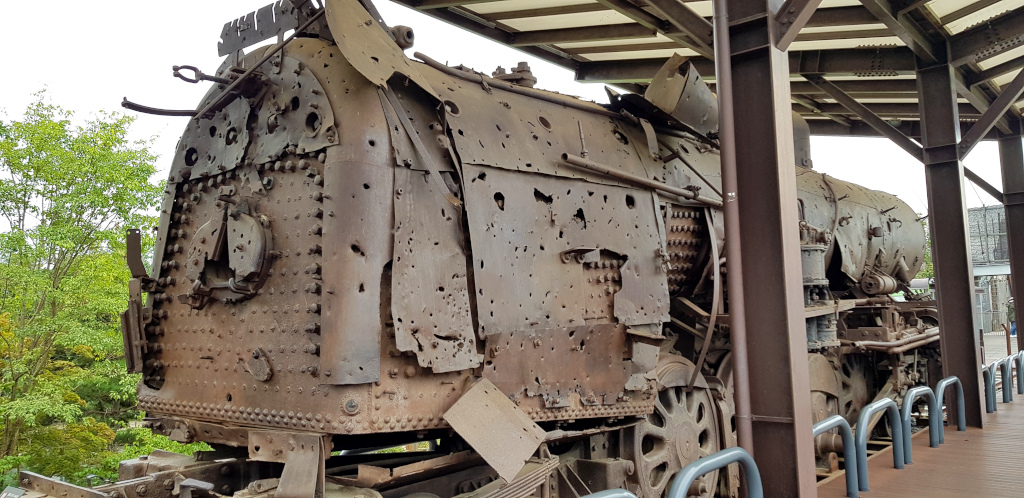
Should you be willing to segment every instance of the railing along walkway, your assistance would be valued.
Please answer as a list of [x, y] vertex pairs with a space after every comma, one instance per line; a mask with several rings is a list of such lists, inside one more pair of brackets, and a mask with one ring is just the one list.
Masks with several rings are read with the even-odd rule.
[[[1019, 497], [1024, 495], [1019, 475], [1021, 467], [1018, 455], [1024, 441], [1024, 400], [1010, 403], [1000, 403], [997, 412], [985, 415], [985, 429], [968, 428], [966, 432], [957, 432], [955, 423], [944, 428], [945, 443], [937, 448], [929, 447], [928, 429], [919, 432], [912, 438], [913, 463], [902, 470], [894, 469], [890, 447], [869, 457], [870, 491], [861, 493], [862, 497], [893, 497], [905, 498], [909, 496], [940, 498], [945, 497]], [[824, 482], [818, 487], [818, 498], [846, 497], [846, 483], [840, 476]]]

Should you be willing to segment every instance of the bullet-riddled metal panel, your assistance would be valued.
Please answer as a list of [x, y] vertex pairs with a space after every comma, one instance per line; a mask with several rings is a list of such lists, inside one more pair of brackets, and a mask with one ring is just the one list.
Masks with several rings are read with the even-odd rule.
[[[506, 169], [585, 179], [591, 182], [616, 185], [621, 183], [607, 177], [587, 172], [562, 163], [560, 158], [563, 153], [579, 154], [586, 147], [588, 158], [603, 164], [614, 165], [631, 174], [646, 178], [648, 174], [636, 154], [631, 140], [623, 127], [609, 117], [583, 112], [570, 111], [562, 106], [494, 88], [486, 90], [479, 85], [424, 68], [424, 73], [441, 96], [451, 136], [460, 159], [464, 163], [487, 165]], [[579, 137], [581, 125], [584, 138]]]
[[518, 397], [524, 393], [529, 396], [542, 396], [547, 407], [568, 406], [568, 394], [577, 393], [585, 405], [614, 404], [623, 391], [631, 370], [630, 353], [627, 348], [625, 327], [613, 324], [602, 324], [590, 326], [510, 332], [487, 336], [489, 357], [482, 374], [505, 393]]
[[[520, 173], [464, 164], [464, 183], [473, 251], [473, 263], [479, 326], [483, 335], [514, 332], [520, 330], [583, 326], [590, 294], [602, 292], [613, 297], [623, 287], [636, 285], [630, 298], [634, 306], [630, 313], [614, 317], [623, 325], [658, 323], [668, 320], [669, 302], [666, 275], [662, 267], [663, 248], [656, 218], [659, 214], [649, 192], [601, 185], [543, 175], [533, 175], [525, 182]], [[617, 255], [615, 261], [624, 261], [622, 279], [633, 279], [628, 283], [602, 277], [583, 277], [588, 255], [596, 251]]]
[[393, 207], [391, 194], [394, 190], [394, 168], [385, 163], [371, 164], [355, 160], [342, 160], [341, 155], [346, 154], [343, 147], [328, 148], [324, 174], [323, 243], [323, 307], [321, 361], [325, 383], [340, 385], [374, 382], [380, 379], [381, 333], [381, 289], [382, 275], [392, 256]]
[[178, 144], [178, 148], [172, 166], [171, 181], [177, 181], [183, 177], [200, 178], [233, 170], [242, 163], [249, 145], [251, 133], [247, 124], [251, 109], [249, 100], [238, 98], [216, 113], [212, 119], [200, 121], [190, 120]]
[[[411, 126], [419, 132], [422, 145], [429, 149], [430, 157], [441, 159], [434, 165], [438, 171], [453, 171], [452, 162], [444, 127], [437, 108], [427, 93], [415, 86], [401, 86], [393, 85], [394, 92], [410, 120]], [[392, 140], [391, 142], [396, 165], [422, 171], [430, 171], [427, 166], [416, 153], [415, 147], [406, 132], [406, 128], [401, 123], [395, 110], [385, 103], [384, 107]]]
[[326, 92], [307, 65], [294, 58], [286, 56], [280, 60], [280, 71], [267, 71], [265, 76], [269, 82], [263, 104], [259, 110], [254, 129], [254, 145], [249, 155], [254, 161], [260, 163], [271, 160], [277, 160], [288, 146], [295, 146], [298, 154], [321, 149], [335, 143], [338, 139], [334, 115]]
[[404, 75], [428, 92], [433, 93], [431, 87], [412, 63], [379, 24], [357, 0], [327, 0], [325, 3], [326, 15], [330, 29], [338, 48], [351, 65], [373, 84], [383, 87], [389, 78], [396, 73]]
[[492, 466], [506, 482], [511, 482], [537, 449], [544, 438], [545, 432], [524, 413], [517, 408], [502, 392], [486, 379], [482, 379], [470, 389], [445, 413], [444, 418], [460, 436]]
[[482, 357], [477, 351], [470, 306], [465, 252], [463, 248], [462, 211], [451, 205], [436, 188], [426, 173], [400, 167], [395, 169], [395, 222], [392, 306], [396, 343], [399, 350], [416, 353], [420, 366], [438, 373], [474, 368], [480, 365]]

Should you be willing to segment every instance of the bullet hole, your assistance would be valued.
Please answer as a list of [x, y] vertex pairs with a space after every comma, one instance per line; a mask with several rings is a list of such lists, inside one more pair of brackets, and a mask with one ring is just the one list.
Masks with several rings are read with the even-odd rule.
[[443, 293], [445, 292], [445, 288], [443, 286], [439, 286], [437, 290], [438, 292]]
[[291, 110], [295, 111], [298, 110], [301, 104], [299, 97], [295, 96], [297, 97], [293, 97], [290, 101], [290, 106]]
[[500, 192], [496, 192], [494, 195], [494, 199], [496, 203], [498, 208], [503, 212], [505, 208], [505, 199], [504, 195]]
[[232, 400], [233, 399], [231, 393], [227, 394], [226, 399], [227, 402], [231, 402]]
[[583, 224], [583, 228], [586, 229], [586, 220], [585, 215], [582, 209], [583, 208], [579, 208], [575, 214], [573, 215], [573, 219]]
[[314, 134], [318, 132], [320, 128], [320, 118], [318, 114], [314, 112], [308, 114], [305, 123], [306, 131], [310, 134]]
[[379, 58], [374, 56], [370, 56], [371, 60], [376, 63], [379, 63]]
[[365, 287], [363, 283], [360, 283], [359, 285], [358, 292], [361, 293], [365, 292]]
[[617, 140], [621, 143], [625, 145], [627, 145], [629, 142], [628, 138], [618, 130], [614, 130], [613, 134]]
[[368, 190], [369, 188], [370, 190], [370, 187], [368, 183], [364, 183], [363, 186], [363, 188]]
[[460, 136], [464, 136], [465, 135], [463, 130], [461, 129], [460, 128], [457, 132]]
[[544, 127], [546, 130], [551, 131], [552, 129], [552, 125], [545, 117], [541, 116], [537, 119], [543, 128]]
[[551, 205], [553, 202], [553, 197], [545, 194], [535, 188], [534, 193], [535, 200], [538, 202], [543, 202], [548, 205]]
[[635, 200], [633, 196], [627, 194], [626, 197], [626, 206], [630, 209], [634, 209], [635, 207]]
[[217, 129], [216, 126], [211, 126], [209, 129], [209, 133], [211, 137], [215, 137], [217, 133]]
[[190, 167], [194, 166], [198, 161], [199, 156], [198, 151], [194, 148], [189, 148], [186, 152], [184, 158], [186, 165]]
[[458, 116], [460, 113], [459, 107], [453, 102], [449, 100], [443, 102], [445, 111], [453, 116]]
[[376, 144], [375, 140], [369, 140], [368, 142], [371, 147], [374, 147]]
[[486, 173], [484, 172], [480, 172], [477, 176], [476, 178], [481, 181], [485, 181], [486, 179]]
[[359, 255], [360, 256], [365, 256], [364, 252], [361, 249], [358, 245], [352, 243], [351, 248], [351, 249], [354, 253]]

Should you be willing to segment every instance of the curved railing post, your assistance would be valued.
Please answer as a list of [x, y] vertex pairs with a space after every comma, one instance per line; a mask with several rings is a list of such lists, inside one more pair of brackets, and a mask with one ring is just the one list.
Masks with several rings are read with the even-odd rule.
[[747, 486], [747, 498], [764, 498], [763, 488], [758, 468], [753, 458], [744, 449], [737, 447], [732, 447], [700, 459], [684, 467], [674, 479], [666, 498], [685, 498], [694, 481], [701, 476], [709, 472], [724, 468], [731, 463], [739, 463], [743, 471]]
[[885, 398], [874, 402], [862, 408], [859, 416], [855, 435], [856, 445], [857, 472], [860, 491], [869, 491], [869, 483], [867, 463], [867, 442], [870, 431], [869, 424], [872, 416], [883, 409], [887, 411], [892, 432], [894, 467], [898, 469], [904, 469], [904, 441], [902, 433], [902, 421], [899, 409], [893, 399]]
[[911, 416], [912, 408], [916, 398], [924, 396], [929, 404], [929, 435], [930, 447], [939, 447], [939, 433], [941, 429], [941, 414], [940, 409], [937, 405], [935, 395], [931, 388], [924, 386], [919, 386], [909, 389], [904, 399], [902, 409], [902, 416], [905, 464], [912, 464], [911, 427]]
[[841, 433], [843, 444], [843, 451], [846, 468], [846, 474], [847, 496], [854, 498], [859, 497], [858, 488], [858, 480], [860, 464], [857, 453], [852, 431], [848, 423], [845, 418], [839, 415], [834, 415], [815, 424], [813, 428], [813, 436], [817, 436], [827, 431], [835, 428], [839, 428]]
[[[962, 384], [958, 378], [954, 376], [950, 376], [936, 383], [935, 392], [937, 399], [936, 403], [940, 409], [939, 416], [941, 421], [944, 397], [946, 389], [951, 386], [955, 387], [956, 402], [957, 410], [957, 431], [966, 431], [966, 421], [963, 389]], [[940, 444], [944, 444], [944, 427], [940, 434]]]
[[1000, 369], [1002, 388], [1002, 399], [1003, 403], [1008, 403], [1012, 402], [1013, 379], [1010, 370], [1010, 364], [1007, 357], [998, 362]]
[[1008, 361], [1012, 361], [1016, 364], [1017, 386], [1017, 394], [1024, 395], [1024, 352], [1019, 352], [1007, 358]]
[[982, 367], [983, 378], [985, 386], [985, 391], [986, 413], [994, 413], [997, 409], [995, 399], [994, 377], [991, 371], [991, 366]]

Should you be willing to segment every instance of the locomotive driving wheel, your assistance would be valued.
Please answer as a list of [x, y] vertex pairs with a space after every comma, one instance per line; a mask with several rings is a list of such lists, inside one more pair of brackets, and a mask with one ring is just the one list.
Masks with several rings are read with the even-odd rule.
[[[639, 487], [639, 496], [646, 498], [661, 498], [667, 490], [676, 474], [686, 465], [718, 451], [721, 447], [716, 405], [704, 378], [699, 374], [694, 389], [688, 391], [683, 384], [687, 383], [695, 367], [691, 362], [677, 355], [664, 355], [656, 370], [659, 389], [653, 413], [643, 422], [625, 430], [624, 449], [625, 457], [633, 461], [637, 470], [633, 477]], [[688, 496], [711, 497], [717, 487], [718, 471], [704, 475], [696, 481]]]

